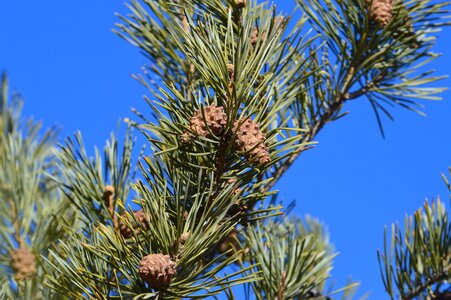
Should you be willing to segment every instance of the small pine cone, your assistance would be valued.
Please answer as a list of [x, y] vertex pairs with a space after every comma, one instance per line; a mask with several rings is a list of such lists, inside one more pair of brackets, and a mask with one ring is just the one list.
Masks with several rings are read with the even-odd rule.
[[246, 0], [235, 0], [235, 3], [238, 8], [240, 8], [240, 9], [245, 7], [246, 5]]
[[382, 27], [384, 27], [388, 24], [392, 17], [392, 0], [372, 0], [372, 2], [370, 2], [370, 17], [378, 24]]
[[109, 185], [105, 187], [102, 198], [106, 205], [109, 206], [110, 203], [112, 203], [115, 193], [115, 189], [113, 186]]
[[193, 136], [190, 133], [186, 132], [182, 134], [180, 140], [183, 144], [190, 144], [192, 141]]
[[233, 131], [235, 135], [234, 145], [237, 150], [242, 152], [246, 152], [245, 154], [248, 160], [258, 165], [263, 165], [269, 163], [270, 161], [269, 153], [266, 146], [265, 141], [266, 139], [264, 134], [260, 130], [259, 125], [249, 118], [244, 121], [240, 119], [234, 122], [234, 126]]
[[229, 77], [229, 82], [233, 82], [234, 80], [234, 65], [232, 64], [227, 64], [227, 69]]
[[[204, 137], [212, 137], [211, 133], [217, 136], [222, 134], [227, 123], [227, 117], [222, 106], [217, 106], [211, 105], [203, 108], [203, 114], [200, 110], [195, 112], [193, 116], [190, 120], [190, 128], [196, 135]], [[203, 115], [205, 115], [205, 120]]]
[[11, 266], [14, 272], [14, 277], [16, 281], [22, 281], [26, 279], [30, 278], [35, 274], [36, 270], [36, 266], [35, 255], [28, 249], [21, 247], [10, 252], [11, 260]]
[[131, 222], [132, 228], [128, 227], [126, 223], [122, 220], [127, 217], [126, 213], [122, 214], [122, 218], [119, 222], [119, 231], [121, 235], [125, 238], [129, 238], [134, 234], [132, 233], [139, 234], [141, 229], [149, 230], [149, 224], [147, 220], [146, 216], [143, 210], [138, 210], [133, 212], [134, 217], [136, 220], [140, 225], [140, 226], [133, 221], [135, 220], [131, 220], [128, 222]]
[[175, 241], [173, 247], [173, 248], [177, 253], [177, 257], [180, 257], [182, 254], [184, 250], [185, 245], [188, 239], [190, 238], [191, 234], [190, 232], [185, 232], [181, 234], [177, 241], [177, 246]]
[[148, 283], [150, 287], [157, 290], [167, 288], [176, 274], [177, 273], [175, 263], [176, 262], [172, 261], [169, 255], [157, 254], [149, 254], [143, 258], [140, 262], [138, 269], [138, 273], [143, 280]]
[[178, 241], [180, 245], [185, 245], [187, 240], [190, 238], [191, 234], [190, 232], [186, 232], [182, 233], [178, 240]]
[[261, 32], [261, 37], [259, 37], [260, 33], [258, 28], [256, 27], [255, 26], [251, 34], [250, 41], [251, 44], [254, 49], [259, 41], [263, 43], [266, 41], [266, 32], [265, 30], [262, 34]]
[[[250, 42], [253, 48], [254, 47], [255, 47], [259, 39], [259, 31], [257, 27], [254, 27], [251, 34], [250, 38]], [[266, 36], [262, 36], [262, 40], [264, 37]]]

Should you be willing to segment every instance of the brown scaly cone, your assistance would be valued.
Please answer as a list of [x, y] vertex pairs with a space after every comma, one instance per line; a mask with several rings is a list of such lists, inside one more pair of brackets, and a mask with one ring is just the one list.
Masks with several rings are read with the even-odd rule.
[[29, 278], [33, 277], [36, 271], [36, 261], [35, 256], [29, 249], [22, 247], [14, 250], [10, 252], [11, 260], [11, 266], [14, 272], [14, 279], [17, 281], [22, 281]]
[[122, 236], [126, 239], [132, 237], [133, 233], [138, 234], [140, 233], [141, 229], [148, 230], [149, 228], [149, 224], [146, 218], [146, 216], [143, 210], [138, 210], [133, 212], [134, 217], [136, 220], [140, 225], [136, 224], [133, 219], [129, 220], [129, 224], [130, 222], [132, 226], [132, 228], [128, 227], [126, 223], [122, 220], [127, 217], [125, 213], [120, 216], [122, 217], [120, 221], [119, 222], [119, 231]]
[[252, 163], [258, 165], [264, 165], [270, 162], [270, 157], [265, 143], [266, 137], [261, 131], [259, 125], [249, 118], [244, 121], [241, 119], [234, 122], [233, 131], [235, 135], [234, 144], [235, 148], [240, 152], [244, 152], [247, 159]]
[[142, 258], [138, 268], [138, 272], [141, 278], [152, 288], [158, 290], [164, 289], [168, 287], [176, 273], [176, 263], [172, 261], [169, 255], [159, 254], [150, 254]]
[[[203, 108], [203, 114], [201, 110], [194, 112], [193, 116], [190, 120], [190, 127], [191, 131], [193, 131], [195, 135], [205, 137], [211, 138], [213, 134], [217, 136], [221, 135], [224, 131], [225, 126], [227, 123], [227, 117], [222, 106], [209, 105]], [[182, 135], [181, 139], [182, 143], [191, 143], [192, 135], [187, 132]]]
[[375, 22], [382, 27], [384, 27], [388, 24], [392, 17], [392, 0], [367, 0], [368, 5], [369, 4], [370, 8], [369, 10], [371, 19]]

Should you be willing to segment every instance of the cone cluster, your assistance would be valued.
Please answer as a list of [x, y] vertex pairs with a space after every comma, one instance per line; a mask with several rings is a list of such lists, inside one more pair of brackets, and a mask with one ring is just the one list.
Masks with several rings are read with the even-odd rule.
[[259, 125], [249, 118], [245, 120], [240, 119], [234, 122], [233, 131], [235, 134], [234, 144], [237, 150], [241, 152], [245, 152], [245, 155], [247, 159], [256, 164], [261, 165], [268, 163], [270, 160], [269, 153], [266, 146], [265, 141], [266, 140], [265, 136], [261, 131]]
[[175, 263], [176, 262], [172, 261], [169, 255], [157, 254], [150, 254], [141, 259], [138, 269], [138, 272], [141, 278], [152, 288], [157, 290], [167, 288], [176, 274], [177, 273]]
[[10, 252], [11, 260], [11, 266], [14, 272], [14, 277], [16, 281], [22, 281], [28, 278], [30, 278], [35, 274], [36, 270], [36, 261], [35, 256], [30, 250], [26, 248], [21, 247]]
[[[233, 140], [233, 145], [236, 150], [243, 153], [246, 158], [252, 163], [258, 165], [262, 165], [270, 162], [270, 156], [265, 142], [266, 138], [264, 134], [260, 129], [259, 125], [249, 118], [245, 119], [239, 119], [234, 122], [232, 131], [234, 139]], [[225, 127], [227, 123], [227, 117], [222, 106], [216, 106], [213, 105], [204, 107], [203, 111], [196, 111], [190, 121], [190, 128], [197, 136], [210, 137], [213, 135], [219, 136], [225, 133]], [[181, 137], [182, 143], [190, 143], [193, 137], [190, 133], [186, 132]]]
[[371, 19], [382, 27], [384, 27], [388, 24], [392, 17], [392, 0], [369, 0], [368, 3], [370, 7], [370, 15]]
[[119, 231], [121, 235], [125, 238], [129, 238], [134, 234], [132, 233], [138, 234], [142, 230], [140, 229], [148, 230], [149, 228], [149, 224], [146, 218], [146, 216], [143, 210], [133, 211], [134, 219], [135, 219], [137, 223], [133, 222], [132, 228], [129, 227], [123, 220], [123, 219], [128, 218], [127, 217], [126, 213], [122, 214], [122, 218], [119, 222]]

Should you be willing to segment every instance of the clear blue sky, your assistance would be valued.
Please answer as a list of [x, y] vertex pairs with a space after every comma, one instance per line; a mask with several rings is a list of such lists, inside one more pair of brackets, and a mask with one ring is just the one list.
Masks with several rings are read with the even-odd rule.
[[[349, 275], [362, 282], [361, 291], [372, 291], [371, 299], [387, 299], [380, 279], [375, 250], [382, 246], [384, 225], [404, 218], [405, 213], [411, 213], [421, 205], [426, 197], [431, 198], [439, 195], [449, 204], [448, 193], [439, 175], [451, 165], [451, 92], [445, 92], [441, 102], [425, 102], [426, 118], [399, 108], [394, 109], [395, 123], [385, 119], [386, 140], [382, 139], [369, 103], [363, 98], [346, 105], [349, 116], [329, 125], [319, 134], [317, 147], [303, 154], [278, 185], [281, 197], [287, 202], [297, 200], [296, 214], [308, 213], [319, 218], [329, 226], [332, 240], [340, 254], [336, 260], [333, 276], [341, 284]], [[117, 19], [113, 12], [125, 13], [127, 9], [121, 1], [35, 1], [0, 1], [0, 68], [8, 71], [12, 88], [21, 92], [25, 99], [25, 113], [43, 121], [46, 126], [57, 124], [62, 128], [61, 139], [77, 130], [82, 130], [87, 146], [102, 145], [121, 117], [132, 117], [131, 106], [146, 111], [142, 95], [146, 92], [140, 84], [131, 78], [130, 74], [140, 72], [140, 67], [147, 62], [138, 50], [113, 34], [111, 30]], [[451, 73], [451, 52], [449, 48], [450, 30], [445, 30], [441, 35], [436, 50], [445, 54], [432, 65], [440, 74]], [[451, 80], [445, 79], [440, 85], [450, 87]]]

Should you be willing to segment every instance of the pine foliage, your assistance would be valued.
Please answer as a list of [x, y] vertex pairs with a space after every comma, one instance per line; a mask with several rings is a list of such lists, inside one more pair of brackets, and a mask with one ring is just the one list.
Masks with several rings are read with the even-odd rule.
[[[340, 292], [344, 300], [355, 298], [357, 283], [331, 288], [331, 272], [336, 254], [325, 227], [318, 221], [308, 217], [301, 219], [290, 216], [291, 206], [282, 206], [273, 187], [301, 153], [313, 147], [316, 135], [325, 125], [346, 115], [342, 108], [347, 101], [363, 98], [370, 102], [382, 131], [381, 113], [393, 118], [387, 106], [398, 105], [416, 112], [421, 105], [418, 100], [435, 100], [443, 89], [430, 86], [441, 78], [426, 69], [428, 63], [439, 56], [433, 52], [436, 32], [446, 25], [447, 3], [427, 1], [343, 0], [296, 0], [297, 6], [291, 15], [280, 12], [269, 2], [233, 0], [129, 0], [129, 15], [121, 16], [114, 32], [143, 51], [149, 62], [136, 79], [148, 89], [149, 95], [144, 98], [151, 113], [135, 111], [136, 120], [128, 120], [126, 135], [112, 134], [101, 152], [96, 148], [91, 155], [79, 132], [55, 148], [55, 129], [41, 133], [40, 125], [32, 121], [22, 124], [18, 97], [9, 100], [6, 78], [2, 80], [0, 127], [0, 240], [4, 246], [0, 252], [0, 296], [9, 299], [169, 299], [219, 297], [234, 299], [235, 286], [244, 286], [246, 299], [330, 299]], [[384, 286], [392, 299], [424, 299], [448, 293], [447, 287], [450, 240], [450, 226], [444, 205], [438, 201], [407, 219], [404, 228], [394, 224], [391, 239], [379, 255]], [[134, 130], [147, 138], [147, 149], [136, 150]]]
[[[405, 216], [404, 229], [398, 224], [393, 224], [391, 228], [391, 238], [385, 230], [385, 243], [383, 251], [378, 251], [379, 262], [384, 286], [391, 299], [447, 299], [451, 292], [448, 283], [451, 277], [451, 224], [445, 204], [438, 198], [434, 201], [426, 201], [423, 207], [417, 210], [413, 216]], [[448, 187], [450, 187], [447, 178], [443, 176]]]
[[41, 133], [41, 124], [31, 119], [22, 119], [21, 112], [23, 102], [18, 94], [14, 94], [10, 98], [7, 76], [3, 74], [1, 80], [0, 103], [0, 233], [0, 272], [2, 287], [0, 291], [1, 298], [14, 299], [24, 299], [41, 298], [50, 299], [57, 297], [53, 291], [44, 286], [44, 275], [52, 273], [42, 257], [47, 255], [50, 248], [67, 234], [64, 229], [58, 221], [58, 217], [66, 217], [73, 226], [74, 214], [69, 208], [68, 201], [63, 197], [56, 184], [49, 178], [60, 176], [56, 170], [57, 160], [53, 151], [57, 131], [53, 128]]

